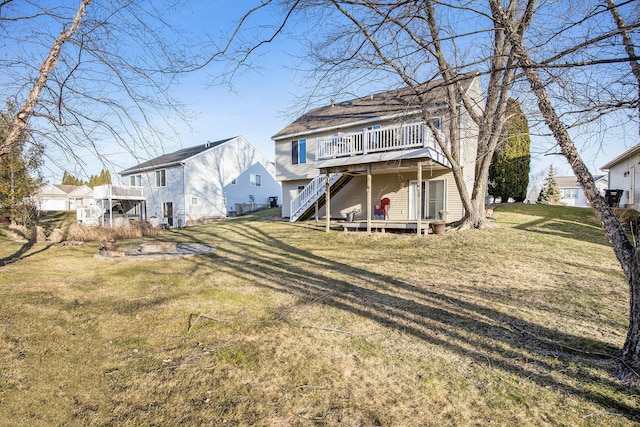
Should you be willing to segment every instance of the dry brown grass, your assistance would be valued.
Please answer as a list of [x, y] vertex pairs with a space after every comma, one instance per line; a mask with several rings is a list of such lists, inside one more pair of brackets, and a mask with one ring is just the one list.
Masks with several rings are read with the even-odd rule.
[[[440, 236], [325, 234], [313, 224], [293, 224], [270, 221], [266, 212], [195, 228], [166, 231], [163, 240], [213, 243], [219, 249], [211, 255], [168, 261], [113, 262], [95, 259], [97, 244], [69, 247], [34, 245], [23, 251], [19, 260], [0, 268], [0, 417], [6, 425], [167, 425], [300, 426], [585, 425], [637, 425], [640, 406], [637, 390], [624, 389], [615, 379], [615, 351], [623, 344], [626, 324], [627, 290], [620, 269], [589, 211], [558, 207], [515, 206], [494, 211], [501, 227]], [[0, 246], [0, 257], [13, 256], [24, 246], [11, 242]]]
[[108, 240], [123, 240], [138, 239], [144, 237], [152, 237], [157, 235], [161, 232], [146, 222], [138, 222], [130, 224], [114, 227], [86, 226], [80, 223], [73, 223], [68, 229], [66, 240], [89, 242]]

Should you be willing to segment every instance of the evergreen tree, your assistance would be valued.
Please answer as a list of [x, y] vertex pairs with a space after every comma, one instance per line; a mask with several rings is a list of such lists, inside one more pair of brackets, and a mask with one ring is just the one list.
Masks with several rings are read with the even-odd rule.
[[507, 105], [507, 120], [503, 128], [500, 142], [494, 154], [489, 170], [489, 180], [488, 191], [491, 196], [501, 198], [504, 203], [511, 197], [517, 202], [525, 200], [529, 181], [530, 163], [530, 137], [527, 119], [517, 101], [509, 98]]
[[62, 180], [61, 184], [64, 185], [74, 185], [78, 186], [80, 185], [84, 185], [84, 182], [80, 179], [64, 171]]
[[[41, 182], [39, 171], [42, 162], [43, 146], [35, 144], [27, 146], [26, 140], [28, 129], [21, 136], [18, 142], [12, 146], [0, 167], [0, 214], [8, 217], [14, 222], [25, 224], [36, 215], [36, 206], [32, 199]], [[0, 110], [0, 140], [4, 139], [16, 113], [13, 104], [8, 104], [7, 112]]]
[[536, 203], [555, 205], [560, 204], [561, 196], [559, 187], [555, 178], [555, 173], [552, 164], [549, 169], [548, 176], [541, 190]]
[[89, 180], [87, 184], [89, 187], [94, 188], [95, 186], [102, 185], [111, 184], [111, 176], [109, 171], [105, 169], [102, 169], [99, 175], [92, 175]]

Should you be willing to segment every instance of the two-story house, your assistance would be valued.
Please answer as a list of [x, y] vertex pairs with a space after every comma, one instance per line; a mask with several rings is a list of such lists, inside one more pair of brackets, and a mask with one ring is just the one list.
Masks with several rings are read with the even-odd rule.
[[123, 186], [144, 187], [146, 218], [157, 221], [170, 227], [184, 226], [237, 214], [273, 205], [272, 200], [280, 197], [281, 187], [275, 178], [275, 166], [241, 136], [198, 145], [160, 156], [125, 170], [120, 173]]
[[[456, 220], [462, 218], [464, 211], [450, 165], [424, 120], [425, 116], [416, 96], [410, 89], [404, 88], [375, 94], [311, 110], [274, 135], [276, 155], [276, 177], [283, 185], [282, 216], [294, 221], [317, 217], [344, 219], [353, 217], [364, 228], [392, 228], [423, 229], [428, 222], [439, 219]], [[459, 144], [465, 182], [469, 193], [473, 183], [477, 144], [477, 127], [463, 107], [459, 117], [448, 117], [444, 106], [446, 89], [440, 80], [425, 84], [421, 89], [429, 95], [428, 118], [443, 135], [450, 120], [455, 120], [460, 132], [460, 141], [447, 141], [449, 148], [452, 143]], [[479, 78], [473, 74], [464, 80], [466, 93], [481, 106], [482, 96]], [[384, 198], [389, 203], [386, 215], [376, 215]]]

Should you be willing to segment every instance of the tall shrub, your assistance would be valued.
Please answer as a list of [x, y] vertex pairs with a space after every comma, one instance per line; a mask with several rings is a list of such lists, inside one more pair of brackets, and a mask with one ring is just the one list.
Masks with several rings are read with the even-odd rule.
[[525, 201], [529, 181], [530, 163], [530, 137], [527, 119], [518, 102], [509, 98], [506, 111], [507, 117], [501, 136], [501, 140], [494, 154], [489, 170], [489, 180], [488, 191], [491, 196], [499, 198], [504, 202], [511, 198], [518, 202]]

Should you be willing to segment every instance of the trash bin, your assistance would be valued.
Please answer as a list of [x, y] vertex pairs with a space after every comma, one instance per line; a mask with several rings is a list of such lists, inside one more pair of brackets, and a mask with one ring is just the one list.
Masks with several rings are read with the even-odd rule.
[[620, 200], [622, 196], [623, 192], [623, 190], [617, 189], [612, 189], [610, 190], [605, 190], [605, 198], [607, 203], [609, 207], [619, 207]]
[[278, 206], [277, 203], [278, 197], [276, 196], [271, 196], [270, 198], [269, 196], [270, 207], [273, 208]]

